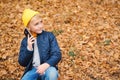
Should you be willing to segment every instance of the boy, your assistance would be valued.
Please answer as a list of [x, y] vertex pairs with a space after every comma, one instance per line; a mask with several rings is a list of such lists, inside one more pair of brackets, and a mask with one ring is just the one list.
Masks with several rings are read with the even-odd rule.
[[42, 20], [39, 14], [39, 12], [34, 11], [30, 9], [25, 9], [23, 13], [22, 18], [24, 25], [28, 29], [32, 36], [29, 36], [29, 35], [22, 40], [19, 54], [19, 58], [18, 61], [20, 65], [26, 67], [25, 71], [23, 75], [22, 80], [53, 80], [57, 80], [58, 76], [57, 65], [58, 63], [61, 59], [61, 54], [60, 49], [58, 45], [57, 41], [53, 33], [49, 32], [43, 30], [43, 25]]

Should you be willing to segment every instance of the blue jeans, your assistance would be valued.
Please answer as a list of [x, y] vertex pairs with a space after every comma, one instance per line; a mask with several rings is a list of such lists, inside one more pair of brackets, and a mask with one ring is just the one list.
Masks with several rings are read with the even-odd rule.
[[41, 75], [36, 72], [37, 69], [33, 67], [33, 68], [24, 75], [21, 80], [38, 80], [36, 79], [40, 78], [40, 80], [57, 80], [58, 76], [58, 72], [55, 67], [50, 67], [46, 70], [44, 75]]

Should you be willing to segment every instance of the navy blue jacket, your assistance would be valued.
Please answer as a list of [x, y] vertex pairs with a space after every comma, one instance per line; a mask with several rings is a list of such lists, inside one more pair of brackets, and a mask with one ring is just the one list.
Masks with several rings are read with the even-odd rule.
[[[44, 31], [40, 34], [38, 34], [37, 39], [38, 50], [40, 55], [40, 61], [41, 65], [43, 63], [48, 63], [49, 65], [57, 68], [57, 65], [58, 63], [61, 59], [61, 54], [60, 49], [58, 45], [57, 41], [53, 33], [45, 31]], [[32, 68], [33, 55], [34, 49], [33, 51], [29, 51], [27, 48], [27, 37], [26, 37], [22, 40], [21, 45], [19, 55], [18, 61], [21, 66], [26, 67], [24, 74]]]

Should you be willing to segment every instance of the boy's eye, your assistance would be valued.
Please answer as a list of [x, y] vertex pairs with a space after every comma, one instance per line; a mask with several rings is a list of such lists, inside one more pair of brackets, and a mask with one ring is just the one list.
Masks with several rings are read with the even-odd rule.
[[35, 22], [35, 26], [42, 23], [43, 21], [42, 20], [36, 23]]
[[42, 21], [41, 19], [40, 23], [44, 22]]
[[34, 25], [38, 25], [39, 23], [38, 22]]

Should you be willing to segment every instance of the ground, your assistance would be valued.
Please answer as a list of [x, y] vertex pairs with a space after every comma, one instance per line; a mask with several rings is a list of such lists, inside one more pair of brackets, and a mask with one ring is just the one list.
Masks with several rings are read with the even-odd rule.
[[1, 0], [0, 3], [0, 58], [0, 80], [19, 80], [23, 73], [24, 68], [22, 67], [18, 64], [18, 59], [20, 44], [21, 41], [24, 36], [23, 32], [25, 27], [24, 27], [21, 19], [22, 13], [25, 8], [31, 8], [31, 9], [39, 11], [43, 20], [45, 30], [50, 31], [52, 31], [56, 36], [58, 42], [61, 49], [62, 55], [62, 59], [58, 65], [59, 69], [60, 76], [60, 80], [120, 80], [120, 1], [118, 0]]

